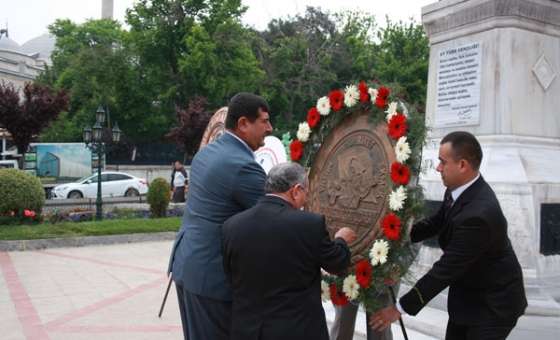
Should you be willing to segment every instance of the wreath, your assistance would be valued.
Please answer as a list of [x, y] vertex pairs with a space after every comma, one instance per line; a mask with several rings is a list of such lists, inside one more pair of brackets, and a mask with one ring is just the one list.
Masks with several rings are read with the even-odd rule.
[[321, 284], [323, 301], [331, 300], [335, 305], [344, 305], [350, 302], [363, 304], [367, 312], [373, 312], [384, 306], [379, 296], [387, 294], [388, 286], [396, 285], [406, 273], [416, 254], [408, 237], [408, 233], [413, 221], [423, 210], [423, 201], [421, 188], [417, 185], [421, 161], [421, 152], [425, 135], [424, 116], [408, 109], [404, 102], [392, 94], [388, 87], [382, 86], [376, 88], [370, 87], [363, 81], [356, 85], [349, 85], [344, 90], [338, 89], [332, 90], [328, 95], [318, 99], [316, 105], [308, 111], [306, 121], [299, 124], [296, 139], [288, 141], [289, 135], [284, 135], [284, 141], [288, 146], [291, 160], [307, 167], [311, 165], [317, 152], [330, 131], [345, 118], [354, 114], [367, 114], [374, 126], [382, 124], [392, 142], [396, 161], [389, 166], [387, 180], [391, 189], [389, 197], [389, 212], [380, 219], [381, 237], [377, 238], [362, 259], [352, 266], [344, 276], [323, 275]]

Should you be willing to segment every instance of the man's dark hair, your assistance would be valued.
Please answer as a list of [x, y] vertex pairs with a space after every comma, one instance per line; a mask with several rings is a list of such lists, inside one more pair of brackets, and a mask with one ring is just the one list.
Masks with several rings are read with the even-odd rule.
[[483, 156], [481, 147], [475, 136], [468, 132], [462, 131], [458, 131], [447, 134], [442, 140], [440, 144], [450, 143], [452, 148], [453, 158], [457, 161], [461, 159], [467, 160], [474, 170], [478, 170], [480, 166]]
[[265, 99], [257, 95], [249, 93], [237, 93], [230, 101], [228, 108], [227, 119], [225, 124], [227, 129], [233, 129], [237, 127], [238, 118], [247, 117], [250, 122], [254, 122], [258, 118], [259, 108], [263, 111], [269, 112], [269, 106]]

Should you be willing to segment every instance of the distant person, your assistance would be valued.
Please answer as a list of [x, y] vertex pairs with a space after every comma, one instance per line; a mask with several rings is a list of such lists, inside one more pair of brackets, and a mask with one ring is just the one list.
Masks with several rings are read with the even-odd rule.
[[188, 181], [187, 176], [186, 170], [181, 162], [177, 160], [174, 164], [174, 168], [172, 174], [172, 180], [171, 184], [173, 193], [172, 198], [173, 203], [180, 203], [185, 202], [185, 187]]

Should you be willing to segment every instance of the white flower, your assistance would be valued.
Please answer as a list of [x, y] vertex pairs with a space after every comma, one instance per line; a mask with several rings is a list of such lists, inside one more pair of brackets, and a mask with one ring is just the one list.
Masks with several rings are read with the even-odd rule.
[[307, 142], [309, 138], [311, 131], [311, 130], [307, 122], [302, 122], [304, 123], [300, 123], [299, 126], [297, 133], [297, 139], [301, 141], [302, 142]]
[[329, 286], [326, 282], [322, 280], [321, 283], [321, 297], [324, 302], [329, 301], [330, 299], [330, 290]]
[[355, 275], [349, 275], [344, 279], [343, 284], [343, 289], [342, 289], [345, 295], [351, 300], [355, 300], [359, 295], [359, 285], [358, 283]]
[[399, 186], [396, 190], [392, 191], [390, 195], [389, 200], [390, 209], [394, 211], [398, 211], [402, 209], [404, 205], [404, 203], [407, 197], [407, 193], [405, 187], [403, 186]]
[[395, 146], [395, 148], [396, 158], [398, 162], [403, 163], [410, 157], [411, 151], [410, 147], [407, 141], [407, 137], [403, 135], [397, 142]]
[[350, 85], [345, 88], [345, 95], [344, 102], [347, 107], [351, 107], [355, 105], [358, 102], [360, 94], [358, 89], [356, 85]]
[[408, 110], [404, 103], [401, 101], [399, 101], [399, 103], [402, 109], [402, 113], [407, 117], [408, 117]]
[[379, 264], [384, 264], [387, 260], [387, 258], [389, 250], [389, 245], [387, 241], [383, 240], [376, 240], [373, 245], [370, 251], [370, 255], [371, 261], [372, 266], [375, 266]]
[[388, 122], [390, 121], [393, 116], [397, 114], [397, 102], [391, 102], [388, 107], [387, 111], [384, 112], [387, 113], [386, 120]]
[[370, 99], [373, 105], [374, 104], [375, 104], [378, 92], [378, 90], [376, 89], [370, 88], [369, 87], [368, 92], [370, 96]]
[[322, 116], [327, 116], [330, 112], [331, 107], [329, 98], [326, 96], [319, 98], [317, 102], [316, 107], [319, 112]]

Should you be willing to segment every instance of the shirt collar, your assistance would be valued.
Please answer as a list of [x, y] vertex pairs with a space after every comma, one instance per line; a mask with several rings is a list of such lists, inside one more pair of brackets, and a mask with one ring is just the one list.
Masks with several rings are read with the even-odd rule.
[[468, 188], [475, 182], [480, 178], [480, 172], [474, 179], [467, 183], [453, 190], [451, 193], [453, 200], [453, 202], [456, 202], [457, 200], [464, 191]]
[[242, 143], [253, 155], [253, 157], [256, 157], [253, 150], [249, 147], [247, 143], [235, 134], [228, 130], [226, 130], [226, 133], [232, 136]]

